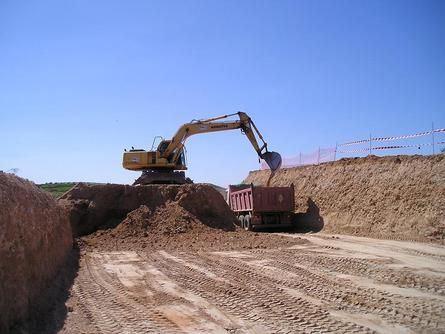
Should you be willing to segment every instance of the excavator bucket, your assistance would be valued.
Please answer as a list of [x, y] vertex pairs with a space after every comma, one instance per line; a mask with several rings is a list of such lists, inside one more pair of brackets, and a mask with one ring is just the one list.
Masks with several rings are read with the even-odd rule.
[[261, 157], [267, 164], [271, 170], [273, 172], [274, 172], [280, 168], [282, 163], [282, 159], [280, 154], [276, 152], [270, 151], [272, 152], [265, 152]]

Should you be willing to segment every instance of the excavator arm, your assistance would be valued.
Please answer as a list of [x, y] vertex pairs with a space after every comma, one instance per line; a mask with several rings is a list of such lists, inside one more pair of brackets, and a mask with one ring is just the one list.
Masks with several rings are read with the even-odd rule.
[[[215, 117], [210, 119], [198, 120], [182, 125], [178, 130], [172, 139], [169, 144], [161, 154], [161, 158], [171, 159], [175, 162], [181, 152], [187, 138], [193, 135], [214, 132], [239, 129], [245, 134], [254, 148], [260, 158], [266, 161], [271, 170], [274, 171], [280, 167], [281, 163], [281, 156], [275, 152], [269, 152], [267, 149], [267, 144], [264, 140], [261, 134], [250, 117], [245, 112], [237, 112], [237, 113]], [[231, 121], [220, 121], [236, 115], [239, 115], [239, 120]], [[262, 145], [260, 146], [256, 137], [257, 135]]]

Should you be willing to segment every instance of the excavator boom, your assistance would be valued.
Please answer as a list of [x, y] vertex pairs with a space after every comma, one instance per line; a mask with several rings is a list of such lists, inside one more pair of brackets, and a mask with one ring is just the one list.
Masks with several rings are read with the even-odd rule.
[[[124, 153], [123, 164], [124, 168], [131, 170], [139, 170], [143, 171], [142, 177], [137, 180], [136, 183], [187, 183], [183, 172], [174, 172], [179, 171], [186, 170], [184, 150], [184, 144], [187, 138], [193, 135], [214, 132], [239, 129], [246, 135], [260, 158], [264, 160], [273, 172], [277, 170], [281, 165], [281, 157], [278, 153], [268, 151], [267, 144], [259, 131], [249, 116], [243, 112], [239, 112], [234, 114], [224, 115], [207, 119], [198, 120], [194, 120], [181, 126], [171, 140], [162, 140], [155, 151], [136, 150], [134, 149]], [[238, 114], [239, 120], [223, 121], [223, 120]], [[261, 147], [257, 140], [257, 136], [261, 143]], [[184, 182], [180, 182], [183, 178]]]

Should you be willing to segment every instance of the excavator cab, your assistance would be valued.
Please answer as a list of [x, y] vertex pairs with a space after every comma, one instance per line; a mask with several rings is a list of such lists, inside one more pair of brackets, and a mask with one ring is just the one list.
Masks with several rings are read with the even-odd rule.
[[165, 150], [166, 150], [169, 145], [171, 141], [167, 140], [164, 140], [159, 143], [158, 148], [157, 150], [162, 154], [163, 154]]

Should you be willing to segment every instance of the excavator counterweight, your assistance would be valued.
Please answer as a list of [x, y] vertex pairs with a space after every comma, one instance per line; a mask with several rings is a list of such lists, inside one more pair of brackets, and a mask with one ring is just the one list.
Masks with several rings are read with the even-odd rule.
[[[181, 126], [178, 130], [173, 138], [169, 140], [162, 140], [159, 144], [156, 150], [147, 151], [142, 149], [133, 149], [124, 152], [123, 159], [123, 168], [135, 171], [142, 171], [142, 175], [133, 184], [178, 184], [191, 183], [190, 179], [185, 177], [184, 170], [187, 170], [185, 159], [185, 148], [184, 144], [187, 138], [193, 135], [214, 132], [238, 129], [246, 135], [260, 158], [264, 160], [273, 172], [280, 168], [281, 164], [281, 158], [280, 154], [276, 152], [268, 151], [267, 144], [251, 119], [245, 112], [239, 112], [234, 114], [220, 116], [208, 119], [200, 120], [194, 120]], [[239, 120], [225, 121], [220, 121], [235, 115], [239, 116]], [[263, 145], [258, 145], [257, 136]]]

